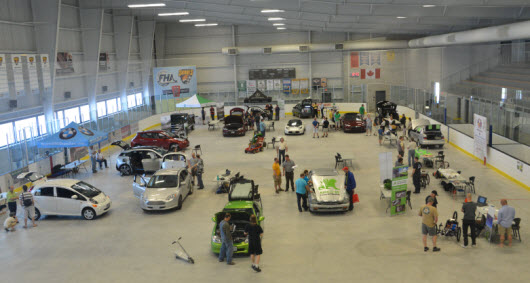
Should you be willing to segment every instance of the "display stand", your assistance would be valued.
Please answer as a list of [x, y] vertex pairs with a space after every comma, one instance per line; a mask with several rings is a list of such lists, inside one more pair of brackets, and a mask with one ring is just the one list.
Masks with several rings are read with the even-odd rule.
[[407, 184], [408, 176], [408, 166], [401, 166], [392, 168], [392, 185], [391, 208], [391, 216], [405, 213], [406, 209]]

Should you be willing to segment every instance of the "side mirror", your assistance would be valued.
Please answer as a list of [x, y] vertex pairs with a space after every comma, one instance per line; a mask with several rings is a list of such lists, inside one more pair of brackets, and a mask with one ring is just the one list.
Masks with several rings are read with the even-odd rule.
[[259, 219], [260, 223], [261, 222], [265, 220], [264, 216], [260, 216]]
[[214, 222], [216, 222], [216, 217], [212, 217], [211, 220]]
[[78, 199], [77, 195], [72, 195], [71, 198], [74, 199]]

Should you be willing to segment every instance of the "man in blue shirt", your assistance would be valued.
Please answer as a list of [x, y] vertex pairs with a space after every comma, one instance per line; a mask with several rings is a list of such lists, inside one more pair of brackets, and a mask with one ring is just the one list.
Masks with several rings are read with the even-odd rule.
[[501, 199], [501, 203], [502, 207], [498, 212], [498, 229], [500, 236], [500, 247], [504, 247], [505, 234], [507, 234], [510, 248], [512, 245], [512, 223], [515, 217], [515, 209], [512, 207], [507, 205], [507, 199]]
[[260, 130], [263, 136], [264, 138], [265, 136], [266, 127], [265, 124], [262, 120], [260, 123]]
[[232, 261], [233, 251], [233, 240], [232, 236], [229, 222], [231, 218], [231, 213], [226, 213], [223, 220], [219, 224], [222, 243], [219, 255], [219, 262], [223, 262], [226, 256], [228, 266], [236, 264]]
[[[304, 180], [304, 173], [300, 174], [300, 178], [296, 180], [295, 184], [296, 190], [298, 208], [299, 212], [302, 212], [302, 206], [306, 212], [308, 210], [307, 201], [307, 193], [309, 189], [308, 183]], [[303, 203], [301, 206], [300, 201], [302, 199], [303, 199]]]
[[344, 167], [343, 170], [345, 173], [346, 174], [345, 183], [346, 190], [349, 196], [349, 200], [350, 204], [349, 207], [349, 211], [352, 211], [354, 207], [353, 204], [353, 200], [354, 190], [356, 187], [356, 182], [353, 174], [349, 169], [348, 167]]
[[312, 121], [313, 129], [313, 138], [315, 138], [315, 133], [317, 136], [318, 139], [319, 137], [318, 131], [319, 123], [320, 122], [318, 122], [316, 117], [315, 116], [313, 123]]

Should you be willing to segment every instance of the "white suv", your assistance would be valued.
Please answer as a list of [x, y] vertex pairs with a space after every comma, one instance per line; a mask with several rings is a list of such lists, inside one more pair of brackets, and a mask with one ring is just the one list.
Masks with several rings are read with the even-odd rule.
[[34, 196], [35, 204], [35, 219], [39, 219], [43, 215], [60, 215], [83, 216], [86, 220], [91, 220], [109, 211], [112, 203], [109, 197], [101, 191], [93, 186], [85, 182], [73, 179], [59, 179], [55, 180], [51, 180], [36, 186], [31, 192]]

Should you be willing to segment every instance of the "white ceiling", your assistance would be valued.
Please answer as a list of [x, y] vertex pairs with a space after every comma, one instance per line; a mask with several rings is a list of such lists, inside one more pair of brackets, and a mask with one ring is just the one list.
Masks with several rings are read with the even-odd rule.
[[[189, 0], [185, 1], [167, 0], [80, 0], [81, 7], [101, 7], [114, 10], [115, 14], [133, 14], [143, 18], [154, 19], [164, 22], [175, 22], [183, 18], [206, 18], [208, 22], [230, 25], [254, 25], [272, 27], [273, 22], [267, 21], [268, 17], [282, 17], [287, 28], [291, 30], [305, 30], [339, 32], [366, 33], [381, 35], [431, 35], [516, 22], [530, 19], [530, 0], [280, 0]], [[146, 3], [165, 3], [167, 7], [132, 9], [127, 8], [127, 4], [143, 4]], [[187, 16], [158, 17], [157, 13], [186, 11], [191, 14]], [[261, 13], [261, 9], [283, 9], [284, 13]], [[437, 6], [427, 8], [422, 5], [432, 4]], [[398, 20], [398, 16], [407, 18]]]

